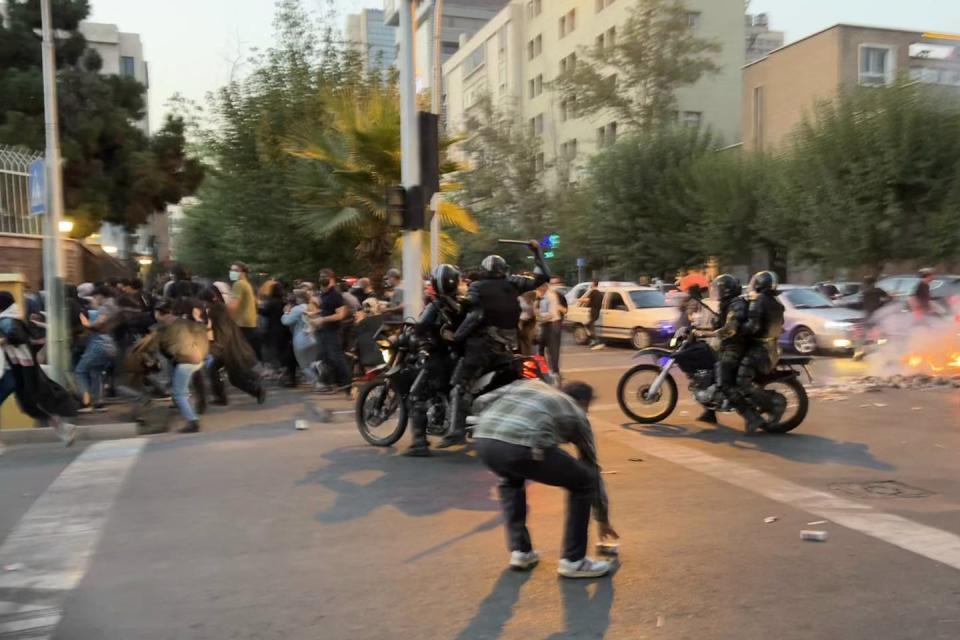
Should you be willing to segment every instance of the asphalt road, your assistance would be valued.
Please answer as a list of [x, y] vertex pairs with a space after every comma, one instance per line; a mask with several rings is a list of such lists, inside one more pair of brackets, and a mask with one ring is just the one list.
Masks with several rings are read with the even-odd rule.
[[[530, 574], [505, 571], [507, 556], [492, 477], [467, 449], [439, 452], [432, 459], [408, 459], [364, 445], [346, 413], [296, 432], [293, 420], [306, 417], [303, 393], [278, 391], [262, 408], [237, 395], [229, 410], [215, 409], [205, 417], [205, 433], [100, 443], [70, 451], [50, 444], [9, 448], [0, 460], [0, 638], [50, 637], [66, 640], [461, 638], [611, 638], [923, 640], [960, 637], [960, 485], [955, 454], [960, 446], [960, 392], [952, 391], [890, 391], [814, 399], [808, 421], [793, 435], [744, 438], [737, 417], [727, 415], [719, 428], [695, 424], [696, 407], [685, 397], [667, 424], [645, 427], [628, 424], [615, 405], [614, 386], [633, 355], [622, 348], [593, 352], [571, 347], [564, 355], [565, 379], [584, 379], [601, 393], [592, 414], [610, 494], [613, 523], [622, 535], [621, 566], [612, 578], [568, 582], [555, 576], [564, 508], [562, 491], [533, 484], [529, 490], [531, 532], [544, 561]], [[832, 361], [814, 365], [814, 379], [835, 381], [859, 373], [852, 363]], [[802, 528], [828, 531], [826, 543], [800, 541]], [[330, 409], [348, 409], [342, 400], [318, 400]]]

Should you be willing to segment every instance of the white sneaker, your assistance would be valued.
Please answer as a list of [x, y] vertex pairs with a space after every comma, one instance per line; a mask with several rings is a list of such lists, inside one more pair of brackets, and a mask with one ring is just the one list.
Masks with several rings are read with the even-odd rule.
[[528, 552], [514, 551], [511, 554], [510, 563], [510, 567], [516, 570], [524, 571], [529, 570], [536, 566], [540, 559], [537, 551], [532, 550]]
[[63, 422], [60, 427], [59, 434], [63, 442], [65, 447], [70, 447], [75, 443], [77, 435], [77, 426], [71, 423]]
[[593, 350], [601, 350], [605, 348], [606, 344], [602, 342], [598, 342], [590, 347], [592, 351]]
[[565, 559], [560, 560], [558, 566], [558, 572], [562, 577], [571, 578], [594, 578], [603, 576], [610, 572], [611, 566], [610, 562], [594, 560], [588, 557], [584, 557], [581, 561], [576, 562], [572, 562]]

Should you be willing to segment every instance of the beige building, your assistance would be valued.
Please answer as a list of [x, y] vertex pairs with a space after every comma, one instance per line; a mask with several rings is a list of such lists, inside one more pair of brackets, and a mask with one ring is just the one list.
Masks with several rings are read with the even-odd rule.
[[144, 118], [138, 123], [145, 134], [149, 134], [149, 113], [146, 108], [149, 103], [149, 68], [144, 56], [143, 45], [139, 34], [121, 32], [116, 24], [80, 22], [79, 30], [87, 40], [87, 45], [98, 52], [102, 60], [101, 74], [106, 75], [117, 75], [134, 78], [146, 87], [146, 94], [144, 98]]
[[[445, 122], [448, 133], [462, 132], [483, 95], [489, 95], [502, 109], [514, 108], [526, 124], [543, 139], [543, 151], [537, 163], [546, 168], [559, 158], [569, 162], [575, 177], [588, 155], [613, 142], [624, 129], [611, 114], [579, 117], [566, 107], [558, 93], [550, 90], [549, 85], [583, 48], [601, 46], [614, 42], [633, 5], [643, 0], [526, 0], [511, 2], [443, 65]], [[723, 49], [716, 60], [721, 72], [678, 92], [678, 119], [685, 123], [706, 125], [732, 143], [740, 141], [741, 71], [744, 61], [744, 17], [742, 0], [686, 0], [690, 21], [699, 36], [718, 40]]]
[[743, 117], [744, 147], [748, 150], [771, 150], [782, 146], [805, 117], [810, 115], [817, 102], [835, 97], [839, 87], [860, 85], [879, 86], [890, 84], [899, 76], [905, 75], [916, 81], [960, 87], [960, 37], [947, 34], [925, 33], [840, 24], [783, 47], [744, 67], [743, 88]]

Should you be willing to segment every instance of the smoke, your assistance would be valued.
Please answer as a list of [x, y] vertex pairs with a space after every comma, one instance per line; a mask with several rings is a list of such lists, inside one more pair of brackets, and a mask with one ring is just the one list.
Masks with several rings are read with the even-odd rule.
[[875, 376], [908, 375], [919, 374], [947, 376], [960, 375], [960, 323], [953, 313], [946, 313], [941, 316], [925, 316], [919, 318], [899, 305], [893, 304], [882, 309], [873, 317], [876, 324], [872, 337], [879, 342], [867, 351], [868, 374]]

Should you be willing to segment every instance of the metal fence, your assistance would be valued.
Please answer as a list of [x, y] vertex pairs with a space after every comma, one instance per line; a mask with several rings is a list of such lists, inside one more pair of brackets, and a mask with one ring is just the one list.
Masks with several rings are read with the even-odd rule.
[[41, 235], [42, 231], [42, 216], [32, 216], [29, 212], [29, 176], [28, 172], [30, 163], [43, 157], [42, 154], [23, 148], [0, 145], [0, 233]]

